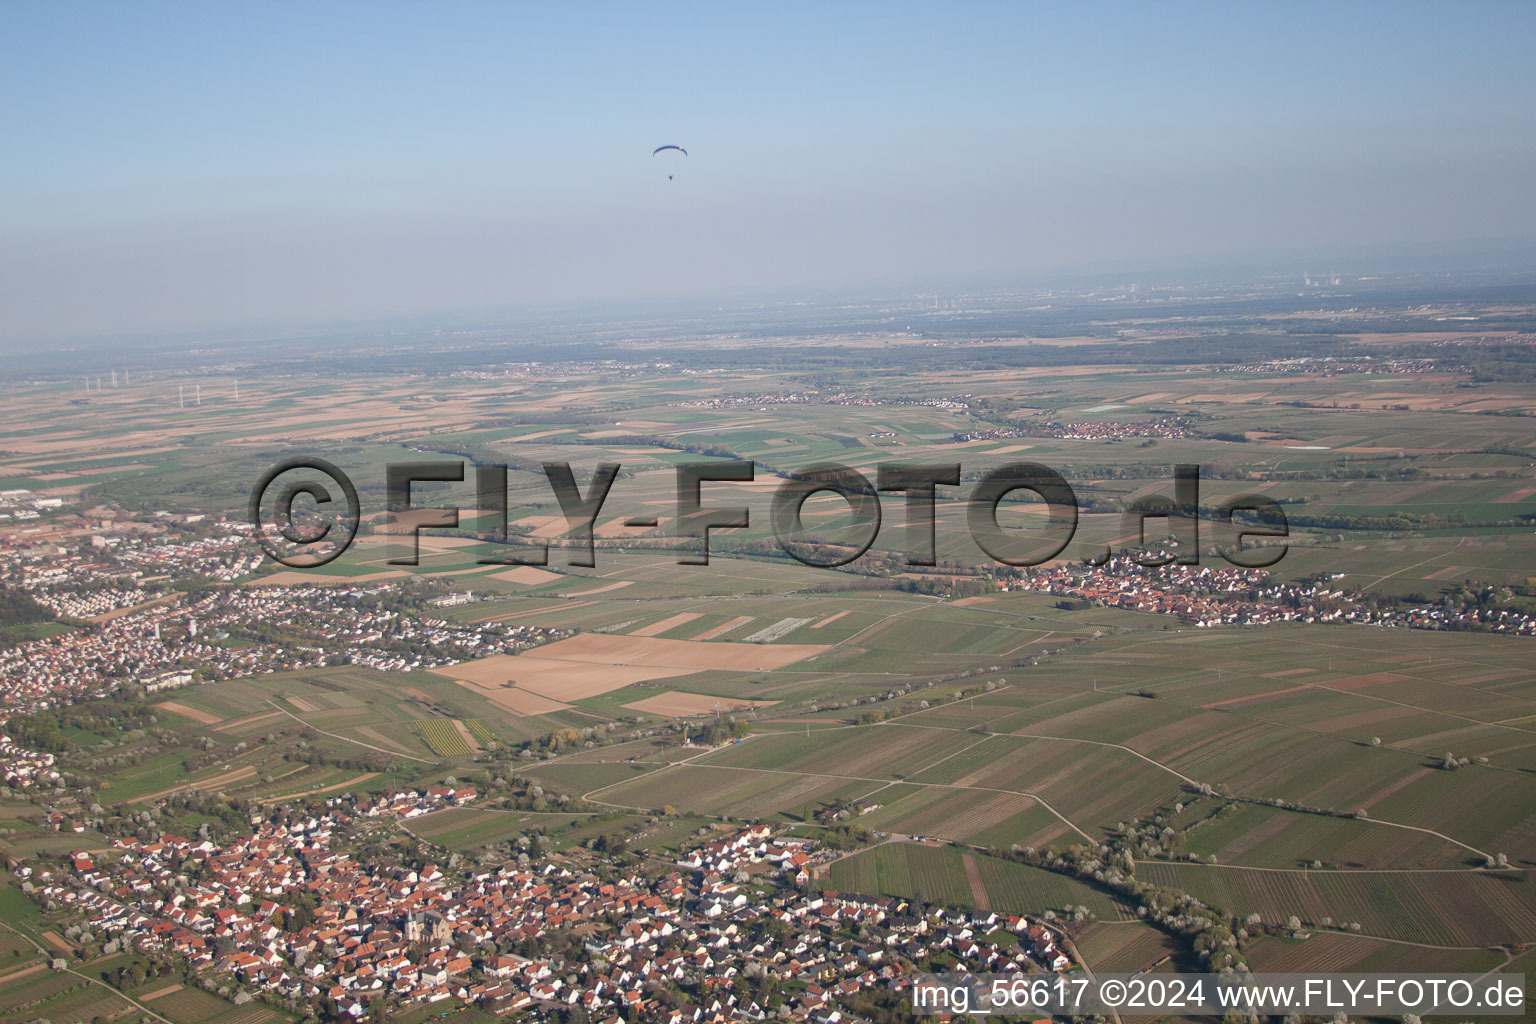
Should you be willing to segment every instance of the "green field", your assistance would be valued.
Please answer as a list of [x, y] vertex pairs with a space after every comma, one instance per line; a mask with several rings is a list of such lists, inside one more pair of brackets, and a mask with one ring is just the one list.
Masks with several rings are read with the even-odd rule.
[[1242, 916], [1255, 912], [1271, 923], [1281, 923], [1294, 914], [1311, 927], [1322, 927], [1326, 917], [1338, 924], [1358, 923], [1364, 935], [1437, 945], [1463, 947], [1523, 942], [1536, 926], [1536, 883], [1527, 872], [1442, 871], [1399, 874], [1322, 871], [1251, 871], [1242, 869], [1154, 863], [1143, 865], [1138, 872], [1153, 882], [1175, 886]]
[[[1103, 920], [1127, 920], [1135, 916], [1122, 902], [1072, 878], [980, 854], [969, 854], [948, 846], [887, 843], [837, 861], [824, 881], [825, 887], [839, 891], [921, 898], [930, 903], [954, 907], [984, 906], [998, 912], [1042, 914], [1048, 911], [1059, 912], [1082, 904]], [[966, 859], [974, 863], [980, 885], [975, 887], [968, 878]]]
[[467, 808], [451, 808], [412, 819], [409, 826], [411, 832], [441, 847], [456, 850], [472, 849], [518, 837], [536, 829], [557, 834], [586, 816], [574, 813], [539, 813]]

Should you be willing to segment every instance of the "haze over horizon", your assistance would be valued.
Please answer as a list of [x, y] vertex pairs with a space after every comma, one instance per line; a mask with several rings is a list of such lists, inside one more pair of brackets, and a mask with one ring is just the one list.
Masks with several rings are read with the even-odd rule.
[[[1466, 247], [1468, 240], [1535, 238], [1536, 76], [1523, 50], [1536, 31], [1536, 8], [1522, 4], [1139, 8], [973, 5], [960, 10], [863, 6], [510, 8], [493, 5], [271, 5], [255, 10], [164, 3], [135, 6], [14, 4], [0, 11], [0, 129], [12, 158], [0, 169], [0, 210], [8, 241], [0, 261], [0, 346], [81, 332], [177, 330], [204, 325], [787, 288], [845, 288], [885, 281], [1040, 274], [1096, 266], [1181, 266], [1233, 253], [1337, 251], [1391, 245]], [[663, 167], [652, 148], [683, 144], [690, 155]]]

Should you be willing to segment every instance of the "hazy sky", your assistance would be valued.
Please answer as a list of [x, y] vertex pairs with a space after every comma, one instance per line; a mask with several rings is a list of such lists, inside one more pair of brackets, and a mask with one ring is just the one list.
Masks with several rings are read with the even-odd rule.
[[[1007, 275], [1103, 265], [1179, 266], [1220, 254], [1536, 235], [1536, 71], [1530, 58], [1536, 3], [1499, 4], [926, 5], [381, 3], [134, 3], [9, 0], [0, 12], [0, 338], [18, 341], [57, 334], [488, 307], [525, 302]], [[687, 159], [649, 155], [668, 142], [688, 147]]]

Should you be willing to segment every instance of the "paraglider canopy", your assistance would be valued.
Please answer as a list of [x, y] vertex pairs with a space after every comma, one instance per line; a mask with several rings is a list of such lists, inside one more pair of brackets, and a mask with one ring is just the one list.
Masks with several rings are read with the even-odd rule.
[[[675, 145], [662, 145], [653, 150], [652, 156], [654, 157], [666, 151], [675, 151], [686, 157], [688, 152], [683, 147]], [[668, 173], [668, 181], [673, 180], [673, 175]]]

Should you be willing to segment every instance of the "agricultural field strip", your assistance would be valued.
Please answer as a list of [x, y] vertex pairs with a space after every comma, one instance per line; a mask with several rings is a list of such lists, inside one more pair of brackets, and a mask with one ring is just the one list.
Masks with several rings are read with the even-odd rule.
[[[1182, 865], [1177, 862], [1159, 860], [1146, 862], [1176, 870], [1191, 866], [1202, 871], [1240, 871], [1288, 874], [1307, 879], [1317, 878], [1325, 881], [1334, 875], [1351, 874], [1377, 875], [1438, 873], [1466, 878], [1467, 872], [1454, 869], [1431, 869], [1427, 871], [1401, 871], [1366, 869], [1349, 872], [1340, 870], [1310, 871], [1299, 869], [1283, 869], [1251, 868], [1233, 865]], [[1501, 949], [1508, 953], [1504, 943], [1461, 945], [1443, 945], [1383, 935], [1373, 931], [1360, 933], [1368, 935], [1372, 941], [1393, 943], [1405, 946], [1435, 950], [1466, 950]], [[1487, 871], [1479, 869], [1474, 873], [1491, 876], [1517, 874], [1528, 874], [1527, 870], [1505, 871]], [[1514, 941], [1518, 946], [1530, 943], [1530, 938], [1522, 937]], [[1228, 898], [1235, 898], [1235, 894], [1229, 894]]]
[[[1415, 564], [1403, 567], [1385, 575], [1380, 576], [1370, 583], [1366, 584], [1360, 588], [1363, 593], [1386, 580], [1447, 557], [1460, 548], [1467, 538], [1462, 536], [1450, 550], [1436, 555]], [[1356, 575], [1372, 575], [1364, 573], [1356, 573]]]
[[909, 606], [887, 614], [852, 634], [831, 644], [828, 649], [830, 651], [851, 643], [864, 634], [881, 626], [893, 618], [904, 616], [918, 611], [927, 610], [933, 606], [929, 604], [919, 604]]
[[[1061, 937], [1063, 946], [1070, 957], [1083, 966], [1083, 972], [1092, 986], [1098, 987], [1099, 982], [1094, 972], [1069, 936], [1063, 932]], [[1110, 1007], [1110, 1015], [1115, 1024], [1123, 1024], [1123, 1020], [1115, 1007]]]
[[[1074, 737], [1056, 736], [1034, 733], [1012, 733], [992, 735], [1010, 735], [1022, 738], [1031, 738], [1109, 747], [1121, 750], [1153, 765], [1187, 783], [1195, 784], [1195, 781], [1167, 765], [1161, 763], [1129, 747], [1119, 744], [1091, 740]], [[1374, 823], [1418, 832], [1434, 836], [1487, 858], [1488, 853], [1445, 834], [1425, 828], [1379, 818], [1373, 818]], [[817, 731], [824, 732], [855, 729], [874, 728], [900, 720], [923, 714], [936, 709], [923, 709], [906, 715], [893, 717], [884, 723], [879, 723], [873, 726], [845, 725]], [[969, 730], [951, 726], [924, 725], [920, 723], [908, 723], [909, 727], [960, 732], [965, 732]], [[1281, 727], [1333, 738], [1332, 734], [1322, 733], [1287, 723], [1267, 722]], [[1065, 823], [1082, 833], [1071, 821], [1057, 812], [1042, 800], [1039, 801]], [[1035, 710], [1048, 704], [1080, 696], [1077, 694], [1070, 694], [1036, 706]], [[991, 692], [1000, 693], [1013, 687], [1010, 683]], [[1257, 721], [1268, 721], [1263, 719], [1253, 719]], [[954, 788], [973, 788], [971, 787], [950, 787]], [[1011, 792], [1003, 789], [998, 792]], [[948, 703], [938, 707], [947, 707]], [[914, 784], [927, 785], [922, 783]]]
[[[1338, 651], [1343, 656], [1359, 656], [1360, 648], [1340, 643], [1333, 643], [1301, 637], [1289, 637], [1288, 642], [1296, 645], [1319, 648], [1326, 652]], [[1455, 656], [1440, 655], [1436, 665], [1453, 663], [1463, 668], [1472, 668], [1497, 671], [1510, 668], [1507, 664], [1470, 659], [1459, 654]], [[1392, 670], [1421, 682], [1440, 683], [1439, 679], [1422, 677], [1414, 673], [1409, 666], [1395, 665]], [[1516, 694], [1503, 694], [1507, 698], [1529, 703], [1536, 715], [1536, 700]], [[1457, 717], [1435, 708], [1418, 705], [1406, 705], [1420, 711]], [[1466, 719], [1481, 725], [1489, 725], [1497, 723], [1476, 719]], [[1320, 653], [1313, 656], [1319, 660], [1331, 657], [1330, 653]], [[1132, 644], [1112, 649], [1117, 652], [1140, 644]], [[1335, 692], [1361, 693], [1352, 690]]]
[[[410, 823], [406, 819], [396, 818], [393, 823], [400, 831], [415, 840], [442, 851], [447, 852], [454, 852], [448, 847], [440, 844], [433, 838], [426, 836], [410, 827]], [[506, 814], [516, 813], [507, 810]]]
[[40, 973], [48, 968], [47, 962], [39, 960], [34, 960], [29, 964], [12, 970], [0, 976], [0, 987], [8, 986], [12, 982]]
[[[1527, 735], [1536, 738], [1536, 729], [1524, 728], [1499, 722], [1472, 718], [1449, 711], [1386, 698], [1362, 689], [1349, 689], [1330, 686], [1325, 683], [1295, 680], [1298, 687], [1321, 690], [1405, 708], [1421, 713], [1459, 720], [1476, 726], [1502, 729]], [[1415, 753], [1426, 754], [1430, 752], [1387, 743], [1395, 749], [1400, 749]], [[1514, 771], [1520, 770], [1507, 768], [1501, 770]], [[1300, 726], [1291, 726], [1295, 728], [1305, 728]], [[1500, 766], [1489, 765], [1496, 769]]]
[[[1253, 722], [1331, 740], [1346, 739], [1339, 734], [1317, 729], [1291, 721], [1268, 718], [1243, 709], [1235, 709], [1226, 712]], [[1398, 743], [1383, 741], [1381, 747], [1421, 757], [1439, 758], [1440, 754], [1432, 750], [1415, 748]], [[1528, 778], [1529, 772], [1524, 769], [1490, 764], [1478, 766], [1481, 770], [1501, 772]], [[1387, 702], [1427, 714], [1442, 714], [1437, 712], [1412, 705], [1400, 704], [1394, 701]], [[1173, 703], [1189, 707], [1197, 707], [1173, 698], [1165, 698]], [[1350, 694], [1351, 691], [1336, 690], [1329, 687], [1316, 687], [1336, 693]], [[1517, 729], [1513, 731], [1536, 735], [1528, 730]], [[1494, 725], [1495, 723], [1476, 722], [1477, 725]], [[1396, 824], [1382, 819], [1374, 819], [1389, 824]]]
[[[1294, 868], [1233, 864], [1202, 864], [1197, 865], [1204, 869], [1297, 875], [1314, 874], [1320, 876], [1329, 876], [1353, 874], [1371, 875], [1394, 874], [1412, 875], [1429, 874], [1463, 875], [1468, 873], [1501, 876], [1524, 874], [1536, 869], [1520, 868], [1508, 868], [1502, 869], [1479, 866], [1464, 868], [1445, 867], [1411, 868], [1330, 867], [1319, 869]], [[1164, 863], [1179, 867], [1185, 866], [1187, 862], [1154, 858], [1150, 858], [1149, 863]]]
[[[884, 615], [852, 634], [829, 644], [821, 656], [849, 644], [893, 618], [929, 610], [942, 605], [935, 600], [910, 604]], [[994, 628], [1012, 631], [1032, 632], [1041, 634], [995, 656], [1007, 657], [1032, 644], [1042, 642], [1061, 631], [1060, 626], [1054, 629], [993, 623]], [[723, 595], [715, 597], [689, 599], [677, 606], [682, 609], [701, 607], [707, 608], [730, 602], [745, 603], [762, 602], [762, 595]], [[1032, 621], [1037, 617], [1021, 612], [1000, 608], [948, 605], [971, 612], [993, 615], [1003, 615]], [[826, 594], [799, 594], [792, 591], [774, 596], [777, 601], [826, 601]], [[673, 565], [673, 562], [664, 561], [629, 567], [596, 575], [599, 579], [657, 565]], [[847, 600], [888, 607], [891, 602], [884, 599], [851, 597]], [[629, 602], [639, 604], [647, 602], [646, 598], [616, 598], [608, 603]], [[1091, 629], [1091, 624], [1084, 623], [1077, 626], [1082, 632]], [[890, 673], [849, 673], [868, 675], [882, 675]], [[800, 671], [786, 666], [782, 671]], [[557, 605], [559, 599], [549, 599]], [[554, 606], [549, 611], [559, 610]]]
[[[1181, 772], [1147, 756], [1147, 755], [1123, 745], [1120, 743], [1107, 743], [1100, 740], [1085, 740], [1079, 737], [1068, 737], [1068, 735], [1052, 735], [1040, 734], [1040, 732], [1006, 732], [1006, 734], [991, 734], [994, 735], [1016, 735], [1021, 738], [1037, 738], [1037, 740], [1055, 740], [1055, 742], [1068, 743], [1083, 743], [1090, 746], [1106, 746], [1109, 748], [1119, 749], [1127, 754], [1132, 754], [1149, 764], [1156, 766], [1171, 775], [1192, 784], [1194, 780]], [[1386, 818], [1371, 818], [1377, 824], [1381, 824], [1398, 829], [1406, 829], [1411, 832], [1422, 832], [1422, 834], [1429, 835], [1454, 844], [1481, 857], [1488, 857], [1487, 851], [1482, 851], [1476, 847], [1444, 834], [1444, 832], [1436, 832], [1435, 829], [1426, 829], [1415, 824], [1406, 824], [1401, 821], [1391, 821]], [[860, 729], [879, 728], [880, 725], [888, 725], [892, 722], [898, 722], [904, 718], [910, 718], [916, 715], [925, 714], [933, 709], [929, 708], [921, 711], [913, 711], [908, 714], [902, 715], [898, 715], [874, 726], [844, 725], [826, 729], [819, 729], [819, 732], [827, 732], [842, 731], [842, 729]], [[1041, 805], [1069, 826], [1080, 834], [1084, 833], [1062, 814], [1035, 794], [1017, 794], [1020, 795], [1028, 795], [1039, 801]], [[1252, 718], [1257, 722], [1266, 722], [1270, 725], [1282, 726], [1280, 728], [1296, 729], [1296, 731], [1311, 732], [1316, 735], [1326, 735], [1326, 737], [1335, 738], [1325, 732], [1318, 732], [1298, 726], [1289, 723], [1267, 722], [1266, 718]], [[926, 729], [942, 729], [949, 732], [965, 732], [969, 729], [958, 728], [954, 726], [922, 725], [922, 723], [908, 723], [909, 728]], [[1058, 697], [1035, 707], [1034, 709], [1042, 708], [1047, 705], [1065, 700], [1069, 700], [1074, 699], [1079, 694], [1069, 694], [1064, 697]], [[986, 789], [981, 786], [951, 786], [951, 788], [958, 789]], [[762, 735], [779, 735], [786, 734], [786, 728], [785, 731], [776, 731], [766, 732]], [[777, 769], [743, 769], [743, 771], [777, 771]], [[1012, 689], [1011, 685], [1007, 686], [1001, 686], [993, 692], [1002, 692], [1006, 689]], [[700, 765], [700, 768], [723, 768], [723, 766]], [[932, 785], [932, 783], [911, 783], [918, 786]], [[948, 756], [953, 757], [963, 751], [955, 751], [955, 753]], [[998, 792], [1013, 792], [1005, 789], [998, 789]], [[614, 804], [614, 806], [625, 806], [625, 804]], [[687, 761], [675, 761], [678, 763], [687, 763]], [[1266, 870], [1279, 870], [1277, 869], [1263, 869]], [[950, 705], [940, 705], [940, 709], [941, 707]], [[948, 760], [948, 758], [942, 758], [942, 760]], [[914, 771], [914, 775], [920, 773]], [[1412, 752], [1422, 752], [1420, 751], [1409, 751]], [[1244, 717], [1249, 717], [1249, 715], [1244, 715]], [[1508, 769], [1508, 771], [1513, 771], [1513, 769]], [[609, 788], [606, 785], [604, 789]]]
[[265, 804], [278, 802], [306, 796], [319, 795], [359, 784], [375, 777], [381, 773], [375, 772], [366, 772], [359, 775], [336, 783], [299, 792], [282, 794], [259, 798], [255, 802], [259, 804]]
[[910, 776], [914, 778], [963, 753], [990, 740], [994, 737], [989, 735], [950, 753], [922, 767], [909, 772]]
[[[1288, 641], [1301, 645], [1342, 652], [1346, 655], [1359, 655], [1360, 648], [1341, 643], [1335, 643], [1301, 637], [1288, 637]], [[1508, 668], [1508, 664], [1476, 660], [1459, 652], [1454, 657], [1441, 655], [1445, 662], [1453, 661], [1462, 667], [1474, 667], [1487, 670], [1496, 670]], [[1379, 635], [1366, 634], [1375, 639], [1381, 639]], [[1317, 657], [1327, 657], [1321, 654]], [[1527, 700], [1535, 705], [1536, 702]]]
[[982, 877], [980, 868], [974, 856], [970, 854], [962, 855], [962, 864], [975, 906], [979, 909], [988, 911], [992, 910], [985, 883]]
[[1498, 945], [1488, 946], [1468, 946], [1438, 945], [1372, 934], [1366, 937], [1371, 942], [1438, 951], [1462, 952], [1473, 951], [1497, 951], [1506, 957], [1505, 962], [1484, 973], [1481, 977], [1487, 977], [1502, 971], [1520, 956], [1511, 953], [1507, 947]]
[[[1144, 921], [1130, 920], [1123, 921], [1095, 921], [1094, 925], [1101, 928], [1120, 927], [1128, 926], [1146, 929], [1150, 927]], [[1165, 954], [1161, 959], [1156, 962], [1142, 966], [1134, 973], [1138, 975], [1146, 973], [1170, 958]], [[1084, 965], [1085, 971], [1092, 967], [1092, 961], [1087, 956], [1078, 952], [1079, 962]], [[1111, 954], [1107, 954], [1104, 959], [1108, 959]], [[1116, 953], [1121, 952], [1117, 948]]]
[[[1474, 727], [1501, 728], [1536, 738], [1536, 729], [1513, 726], [1507, 723], [1531, 720], [1536, 721], [1536, 714], [1501, 721], [1469, 718], [1432, 707], [1379, 697], [1362, 689], [1349, 689], [1301, 680], [1292, 680], [1295, 689], [1313, 689], [1347, 697], [1356, 697], [1403, 708], [1424, 715], [1457, 719]], [[1260, 722], [1323, 737], [1338, 739], [1341, 734], [1314, 729], [1298, 722], [1265, 718], [1242, 706], [1220, 707], [1223, 712]], [[1095, 692], [1126, 694], [1131, 686], [1146, 688], [1178, 683], [1198, 682], [1202, 672], [1193, 672], [1136, 681], [1125, 688], [1101, 688]], [[1437, 751], [1410, 747], [1388, 741], [1384, 747], [1422, 756], [1440, 756]], [[1198, 710], [1212, 708], [1182, 700], [1178, 697], [1160, 694], [1158, 698]], [[1486, 764], [1489, 769], [1525, 774], [1523, 770]], [[1415, 682], [1437, 682], [1402, 673]], [[1526, 699], [1512, 694], [1502, 694], [1513, 699]]]
[[[879, 724], [891, 724], [948, 707], [959, 702], [947, 702], [925, 709], [921, 709], [892, 717]], [[1073, 692], [1032, 706], [1027, 710], [1037, 710], [1064, 701], [1078, 698], [1082, 694]], [[815, 730], [819, 733], [858, 729], [870, 727], [853, 724], [843, 724], [824, 727], [820, 727]], [[763, 735], [791, 734], [800, 731], [796, 730], [763, 730]], [[988, 696], [999, 694], [1014, 688], [1014, 684], [1005, 684], [990, 692]], [[882, 673], [842, 673], [846, 675], [863, 674], [884, 674]], [[946, 728], [935, 726], [920, 726], [924, 728]], [[767, 722], [771, 724], [774, 720], [768, 718]]]
[[[1492, 721], [1471, 718], [1442, 710], [1385, 698], [1359, 690], [1351, 690], [1298, 680], [1296, 685], [1351, 697], [1358, 697], [1400, 707], [1423, 714], [1452, 718], [1480, 727], [1495, 727], [1536, 737], [1536, 729], [1527, 729]], [[1315, 729], [1295, 722], [1265, 718], [1247, 709], [1229, 709], [1229, 713], [1254, 721], [1325, 738], [1338, 739], [1338, 734]], [[1204, 673], [1197, 671], [1154, 679], [1142, 680], [1130, 685], [1138, 687], [1149, 687], [1178, 682], [1186, 682], [1198, 679]], [[1413, 748], [1398, 743], [1384, 742], [1383, 747], [1421, 756], [1438, 756], [1435, 751]], [[1350, 654], [1357, 654], [1358, 650], [1341, 645], [1324, 644], [1318, 641], [1295, 640], [1296, 643], [1323, 647], [1333, 647]], [[1507, 772], [1524, 776], [1525, 770], [1490, 764], [1482, 767], [1491, 770]], [[1141, 644], [1132, 643], [1121, 647], [1095, 652], [1101, 654], [1116, 653]], [[1175, 697], [1161, 697], [1171, 702], [1191, 707], [1197, 707]], [[1105, 692], [1125, 693], [1125, 690], [1111, 689]], [[1488, 668], [1503, 667], [1496, 665], [1484, 665]], [[1482, 664], [1478, 663], [1459, 662], [1463, 664]], [[1437, 680], [1420, 680], [1432, 683]], [[1417, 680], [1419, 676], [1410, 676]]]
[[437, 762], [407, 754], [379, 747], [342, 735], [326, 731], [314, 726], [283, 708], [274, 701], [268, 700], [269, 704], [303, 726], [323, 735], [392, 756], [405, 757], [420, 763], [437, 766]]
[[454, 719], [430, 718], [413, 721], [413, 725], [435, 754], [447, 757], [469, 755], [473, 750], [466, 730], [461, 732], [462, 726]]
[[[1430, 708], [1405, 702], [1393, 700], [1360, 690], [1351, 690], [1335, 688], [1321, 683], [1301, 682], [1302, 685], [1360, 697], [1407, 708], [1424, 713], [1441, 716], [1467, 722], [1480, 726], [1500, 728], [1536, 737], [1536, 729], [1529, 729], [1505, 724], [1501, 722], [1472, 718], [1437, 708]], [[1516, 694], [1505, 694], [1512, 699], [1525, 701], [1532, 704], [1534, 713], [1536, 711], [1536, 702]], [[1323, 644], [1317, 641], [1298, 640], [1294, 642], [1314, 646], [1336, 646]], [[1420, 678], [1409, 672], [1400, 672], [1416, 680]], [[1430, 682], [1438, 682], [1438, 680], [1420, 680]], [[1424, 753], [1421, 751], [1411, 751], [1417, 753]]]
[[457, 718], [449, 720], [454, 729], [471, 753], [477, 752], [479, 748], [479, 742], [465, 722]]
[[[284, 779], [304, 771], [311, 766], [306, 764], [297, 766], [272, 777], [270, 782], [260, 781], [257, 785], [272, 785], [282, 781]], [[249, 785], [245, 784], [236, 787], [234, 791], [238, 793], [253, 788]]]
[[[1359, 690], [1351, 690], [1297, 680], [1297, 688], [1308, 688], [1349, 697], [1357, 697], [1403, 708], [1426, 715], [1457, 719], [1477, 727], [1498, 728], [1536, 737], [1536, 731], [1484, 720], [1474, 719], [1449, 712], [1381, 697]], [[1323, 738], [1337, 740], [1344, 738], [1338, 733], [1321, 730], [1293, 721], [1264, 717], [1247, 707], [1222, 708], [1224, 713], [1232, 714], [1250, 721]], [[1383, 741], [1382, 747], [1424, 757], [1439, 757], [1435, 750], [1407, 746], [1401, 743]], [[1193, 673], [1140, 682], [1136, 685], [1143, 687], [1193, 680], [1199, 673]], [[1491, 764], [1479, 766], [1485, 770], [1504, 772], [1521, 776], [1529, 775], [1524, 769]], [[1196, 710], [1203, 707], [1172, 696], [1158, 698]]]
[[[1024, 733], [1012, 733], [1019, 737], [1046, 739], [1119, 748], [1132, 754], [1187, 781], [1191, 780], [1169, 767], [1127, 747], [1117, 744], [1075, 738]], [[1487, 852], [1455, 838], [1435, 830], [1380, 818], [1371, 818], [1377, 824], [1418, 832], [1439, 838], [1484, 857], [1491, 855]], [[918, 726], [922, 728], [950, 728], [934, 726]], [[1285, 723], [1269, 723], [1279, 725]], [[1309, 732], [1314, 730], [1299, 730]]]
[[447, 811], [432, 812], [415, 819], [394, 819], [399, 826], [413, 836], [426, 842], [433, 841], [418, 831], [406, 827], [407, 824], [423, 825], [436, 825], [426, 820], [446, 813], [465, 811], [473, 819], [467, 824], [455, 824], [448, 828], [436, 831], [435, 839], [499, 818], [517, 818], [517, 823], [526, 822], [531, 827], [548, 818], [562, 818], [579, 819], [585, 816], [579, 812], [533, 812], [508, 808], [481, 807], [477, 808], [451, 808]]
[[[670, 768], [686, 767], [810, 778], [819, 778], [882, 784], [883, 789], [898, 780], [820, 772], [810, 772], [779, 769], [694, 763], [699, 758], [717, 751], [707, 750], [692, 758], [672, 763], [638, 777], [648, 778], [658, 775]], [[933, 788], [998, 793], [1030, 798], [1034, 800], [1089, 842], [1098, 841], [1063, 815], [1037, 794], [991, 787], [905, 781], [905, 784]], [[633, 777], [602, 786], [583, 794], [581, 799], [610, 806], [631, 809], [645, 809], [635, 805], [611, 803], [597, 798], [597, 794], [636, 781]]]
[[[178, 1024], [106, 982], [89, 976], [66, 966], [62, 971], [81, 979], [91, 985], [103, 988], [115, 996], [122, 998], [147, 1015], [166, 1024]], [[0, 926], [24, 939], [36, 949], [41, 956], [52, 958], [48, 951], [41, 945], [31, 938], [7, 923], [0, 921]]]
[[[1113, 692], [1121, 695], [1133, 686], [1163, 686], [1172, 683], [1197, 683], [1204, 679], [1209, 679], [1209, 672], [1214, 669], [1192, 669], [1192, 671], [1178, 672], [1172, 676], [1161, 676], [1154, 679], [1143, 679], [1128, 683], [1123, 686], [1094, 686], [1094, 692]], [[1150, 639], [1111, 648], [1103, 648], [1091, 652], [1092, 656], [1113, 656], [1150, 643], [1166, 643], [1166, 640]], [[1299, 645], [1320, 646], [1337, 649], [1348, 656], [1358, 656], [1360, 649], [1348, 646], [1323, 643], [1313, 640], [1293, 639], [1289, 641]], [[1308, 685], [1345, 695], [1366, 695], [1356, 689], [1342, 689], [1308, 683], [1298, 680], [1291, 680], [1297, 686]], [[1416, 682], [1429, 683], [1440, 683], [1435, 679], [1425, 679], [1399, 666], [1393, 666], [1392, 670]], [[1458, 659], [1459, 665], [1468, 666], [1475, 665], [1485, 669], [1503, 669], [1508, 667], [1497, 663], [1467, 662]], [[1427, 714], [1448, 714], [1438, 709], [1420, 705], [1410, 705], [1404, 702], [1404, 707]], [[1317, 665], [1330, 657], [1325, 654], [1315, 654], [1310, 665]], [[1479, 718], [1467, 718], [1467, 722], [1477, 725], [1496, 725]], [[1513, 700], [1527, 700], [1536, 712], [1536, 700], [1526, 699], [1517, 695], [1507, 694]], [[1298, 665], [1307, 665], [1309, 660], [1296, 656], [1289, 660]], [[1304, 727], [1282, 723], [1288, 728], [1302, 728]], [[1164, 699], [1180, 703], [1173, 697], [1164, 697]], [[1240, 711], [1232, 711], [1232, 714], [1245, 714]]]
[[205, 786], [221, 789], [231, 784], [247, 782], [258, 773], [255, 765], [247, 765], [242, 767], [220, 772], [202, 779], [191, 780], [163, 790], [153, 792], [129, 799], [125, 802], [129, 804], [141, 803], [154, 800], [180, 792], [199, 789]]

